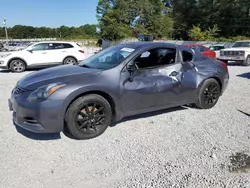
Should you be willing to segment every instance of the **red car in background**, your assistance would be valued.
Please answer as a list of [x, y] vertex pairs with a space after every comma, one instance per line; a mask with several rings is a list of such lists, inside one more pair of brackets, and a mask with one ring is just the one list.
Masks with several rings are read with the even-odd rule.
[[205, 56], [207, 56], [211, 58], [216, 58], [216, 53], [213, 51], [209, 49], [209, 48], [199, 44], [186, 44], [183, 46], [189, 47], [195, 50], [200, 51], [201, 54]]

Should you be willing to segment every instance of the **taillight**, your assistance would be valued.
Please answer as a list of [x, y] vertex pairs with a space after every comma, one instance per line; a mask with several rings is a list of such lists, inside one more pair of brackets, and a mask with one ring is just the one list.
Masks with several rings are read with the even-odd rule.
[[84, 53], [84, 51], [83, 50], [79, 50], [79, 52]]
[[228, 69], [227, 63], [226, 63], [222, 61], [220, 61], [220, 62], [227, 71]]

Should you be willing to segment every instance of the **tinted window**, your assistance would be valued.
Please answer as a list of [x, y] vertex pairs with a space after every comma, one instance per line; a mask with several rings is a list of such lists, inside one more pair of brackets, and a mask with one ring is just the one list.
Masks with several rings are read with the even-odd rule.
[[41, 44], [37, 44], [32, 47], [32, 50], [35, 51], [48, 50], [49, 48], [49, 47], [47, 43], [39, 43]]
[[63, 48], [73, 48], [73, 46], [72, 45], [67, 43], [63, 43]]
[[210, 50], [214, 51], [218, 51], [225, 48], [223, 47], [225, 46], [210, 46], [210, 48], [209, 46]]
[[231, 47], [250, 47], [250, 42], [238, 42], [234, 43], [235, 44]]
[[204, 52], [208, 50], [204, 47], [202, 46], [201, 46], [192, 46], [191, 48], [195, 50], [195, 51]]
[[218, 50], [224, 49], [226, 47], [222, 46], [220, 46], [219, 45]]
[[64, 46], [60, 43], [52, 43], [54, 44], [50, 44], [50, 49], [63, 49]]
[[200, 48], [197, 46], [192, 46], [191, 49], [194, 49], [192, 50], [200, 52]]
[[191, 53], [184, 51], [183, 50], [182, 55], [183, 61], [186, 62], [192, 61], [193, 57]]
[[200, 52], [204, 52], [208, 50], [204, 47], [200, 46], [199, 46]]
[[50, 43], [49, 45], [49, 49], [53, 49], [51, 50], [56, 49], [63, 49], [72, 48], [74, 47], [70, 44], [66, 43]]

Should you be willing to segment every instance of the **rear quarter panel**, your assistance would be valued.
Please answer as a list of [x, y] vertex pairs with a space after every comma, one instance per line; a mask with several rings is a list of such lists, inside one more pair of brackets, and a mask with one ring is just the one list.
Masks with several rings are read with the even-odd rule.
[[227, 69], [225, 69], [219, 61], [213, 58], [205, 57], [205, 56], [203, 57], [197, 61], [194, 62], [195, 65], [197, 70], [197, 81], [198, 87], [197, 85], [198, 92], [204, 81], [210, 78], [214, 78], [215, 79], [220, 83], [221, 87], [222, 90], [224, 91], [226, 85], [227, 85], [229, 78], [229, 74]]

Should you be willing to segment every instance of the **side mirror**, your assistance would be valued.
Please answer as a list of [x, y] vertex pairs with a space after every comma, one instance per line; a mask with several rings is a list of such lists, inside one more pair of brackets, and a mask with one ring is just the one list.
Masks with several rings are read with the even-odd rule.
[[128, 79], [131, 83], [132, 82], [134, 77], [134, 73], [136, 72], [138, 68], [136, 64], [137, 63], [129, 63], [129, 65], [128, 63], [126, 67], [130, 75]]
[[31, 49], [26, 50], [31, 53], [33, 53], [33, 50]]

